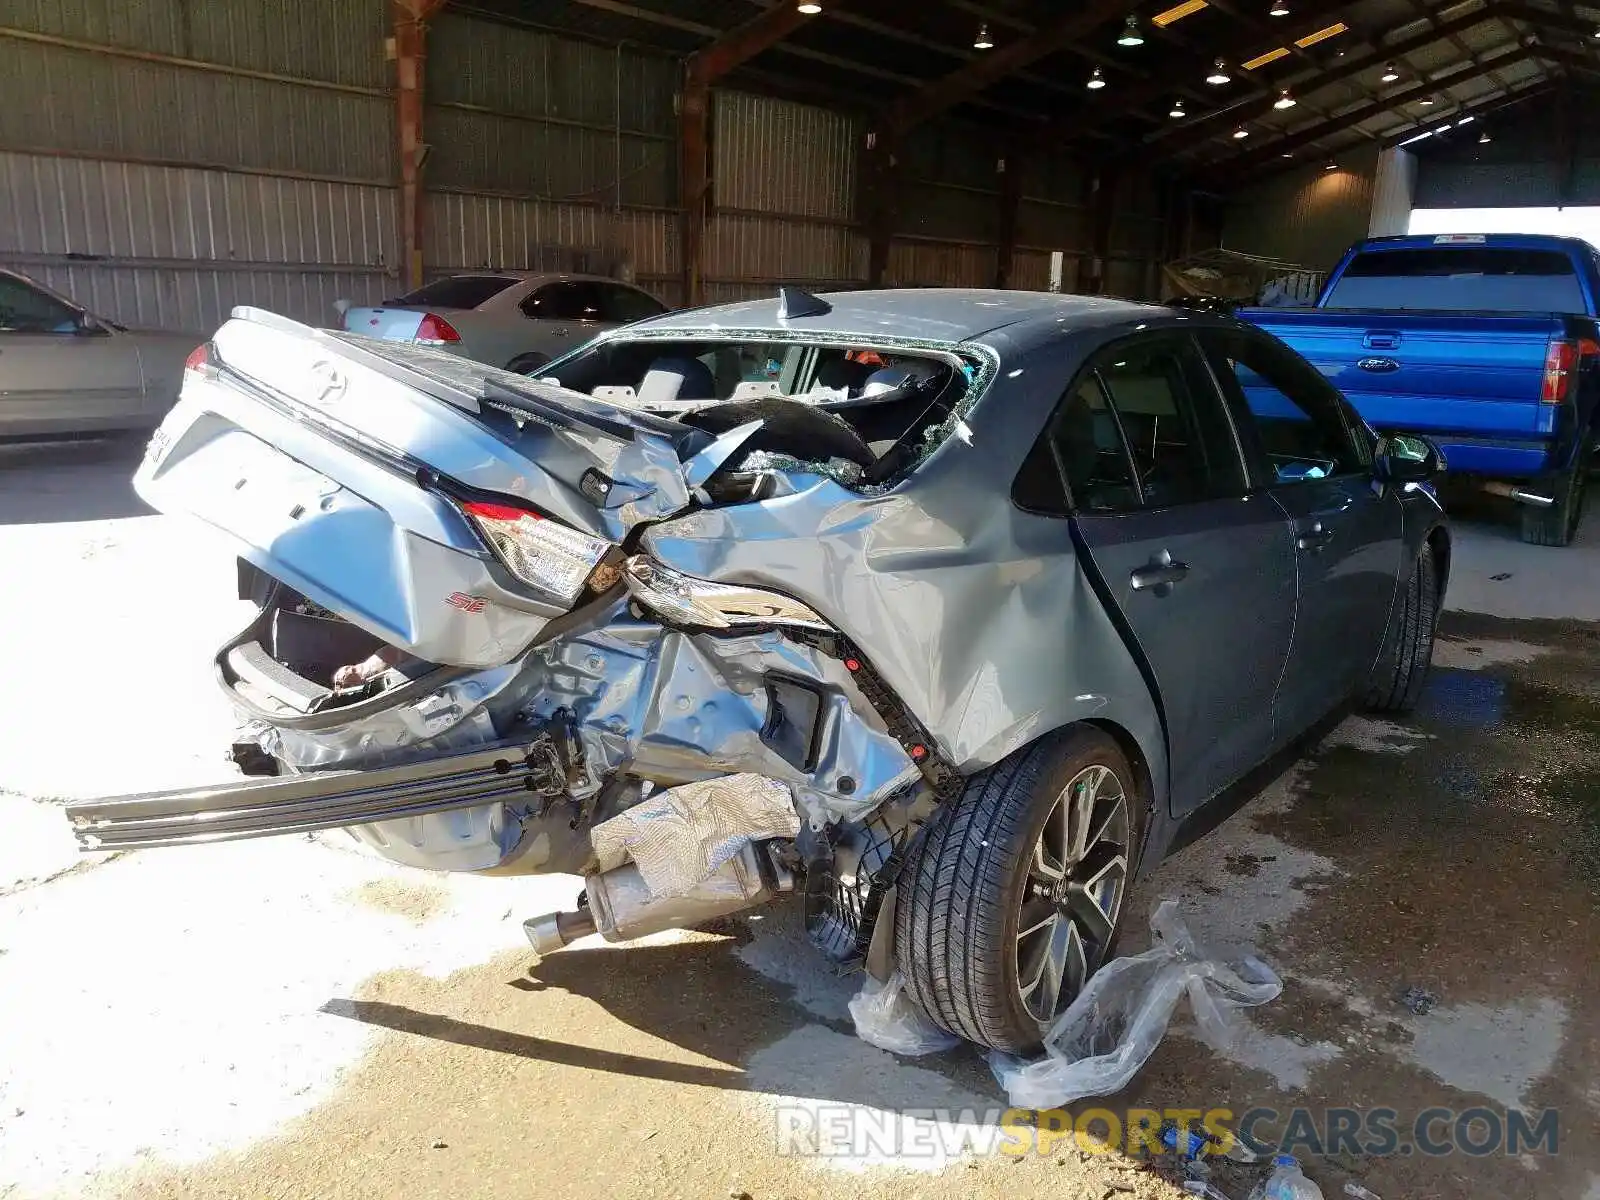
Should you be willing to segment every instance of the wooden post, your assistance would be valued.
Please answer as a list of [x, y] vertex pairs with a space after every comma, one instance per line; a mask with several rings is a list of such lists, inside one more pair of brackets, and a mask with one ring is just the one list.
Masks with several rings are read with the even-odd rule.
[[423, 70], [425, 54], [425, 22], [443, 6], [444, 0], [393, 0], [400, 194], [399, 217], [403, 260], [400, 273], [407, 290], [421, 286], [423, 273], [423, 193], [421, 170], [425, 149], [423, 139]]

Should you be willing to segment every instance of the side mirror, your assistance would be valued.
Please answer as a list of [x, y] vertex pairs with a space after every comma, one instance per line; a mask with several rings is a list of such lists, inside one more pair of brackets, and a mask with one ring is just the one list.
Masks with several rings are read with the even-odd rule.
[[1445, 470], [1445, 460], [1437, 446], [1429, 439], [1415, 435], [1393, 434], [1381, 438], [1375, 452], [1375, 473], [1379, 479], [1393, 484], [1425, 483]]
[[347, 298], [338, 298], [333, 303], [333, 308], [342, 319], [352, 306], [351, 301]]
[[91, 314], [85, 312], [80, 314], [74, 333], [79, 336], [94, 336], [104, 334], [108, 331], [105, 325]]

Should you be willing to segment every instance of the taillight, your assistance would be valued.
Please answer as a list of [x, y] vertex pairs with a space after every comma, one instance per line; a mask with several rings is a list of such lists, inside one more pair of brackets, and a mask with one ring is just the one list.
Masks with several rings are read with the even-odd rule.
[[1585, 361], [1600, 356], [1600, 342], [1590, 338], [1576, 340], [1562, 339], [1549, 341], [1547, 351], [1541, 396], [1541, 402], [1548, 404], [1564, 403], [1570, 393], [1575, 372], [1587, 365]]
[[447, 321], [435, 314], [425, 313], [421, 319], [414, 339], [417, 343], [439, 345], [461, 342], [460, 334]]
[[193, 373], [203, 377], [210, 377], [214, 375], [214, 361], [210, 342], [199, 345], [190, 352], [185, 361], [184, 367], [185, 375]]
[[538, 513], [510, 505], [465, 501], [461, 506], [505, 566], [518, 580], [568, 605], [575, 602], [613, 544], [565, 526]]

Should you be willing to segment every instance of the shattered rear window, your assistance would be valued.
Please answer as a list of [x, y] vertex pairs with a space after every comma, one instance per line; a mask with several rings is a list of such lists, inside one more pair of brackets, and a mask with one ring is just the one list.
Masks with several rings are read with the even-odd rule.
[[958, 428], [989, 383], [996, 365], [993, 351], [981, 345], [914, 339], [790, 333], [784, 330], [642, 331], [596, 340], [544, 368], [542, 374], [600, 402], [666, 417], [719, 435], [754, 419], [764, 422], [744, 469], [799, 470], [825, 476], [853, 489], [874, 493], [887, 489], [922, 462]]

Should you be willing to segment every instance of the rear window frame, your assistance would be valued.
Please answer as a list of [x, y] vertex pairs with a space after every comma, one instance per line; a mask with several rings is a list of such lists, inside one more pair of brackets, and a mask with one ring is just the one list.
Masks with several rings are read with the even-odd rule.
[[[468, 274], [448, 276], [434, 280], [395, 299], [389, 306], [407, 308], [446, 308], [466, 310], [476, 309], [523, 281], [517, 276]], [[425, 294], [434, 289], [446, 288], [453, 285], [465, 287], [471, 285], [492, 285], [469, 303], [462, 303]]]
[[[1590, 313], [1595, 302], [1586, 273], [1572, 253], [1563, 248], [1499, 245], [1490, 243], [1372, 247], [1354, 251], [1332, 279], [1317, 307], [1358, 310], [1381, 308], [1403, 311], [1428, 311], [1470, 313], [1493, 312], [1517, 315], [1552, 312]], [[1508, 304], [1506, 296], [1490, 297], [1495, 303], [1401, 304], [1396, 297], [1351, 300], [1340, 295], [1346, 281], [1391, 281], [1399, 291], [1407, 281], [1416, 281], [1420, 290], [1437, 281], [1459, 279], [1466, 283], [1469, 297], [1473, 280], [1546, 280], [1580, 302], [1576, 309], [1544, 304]]]

